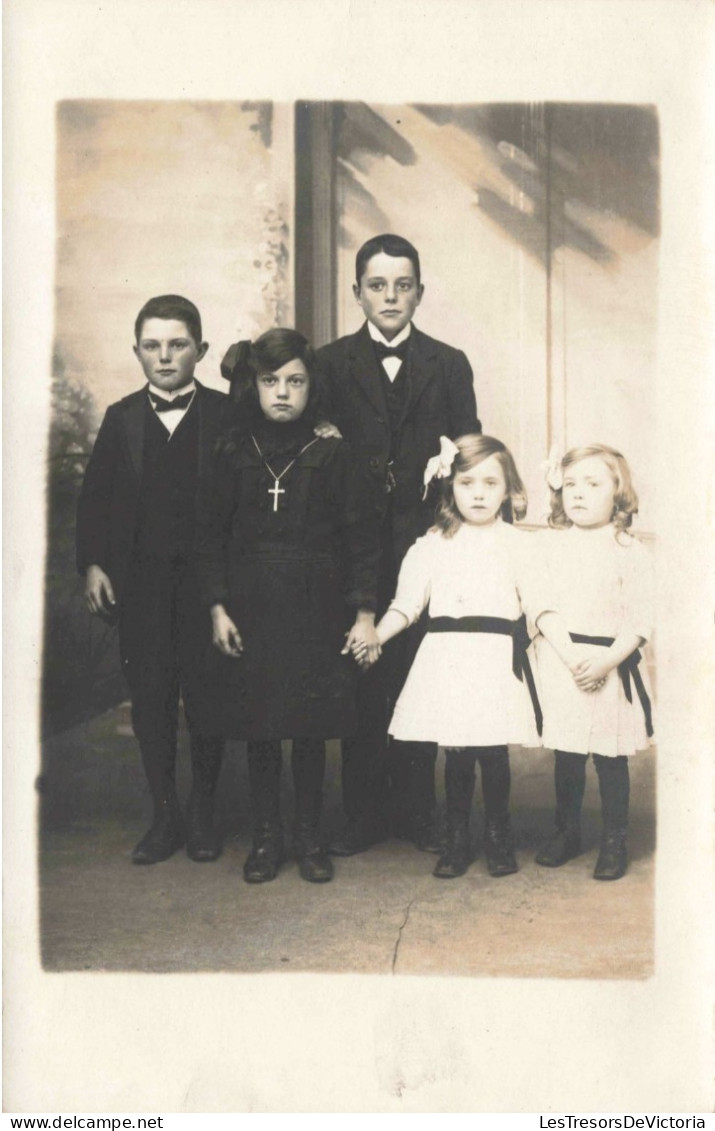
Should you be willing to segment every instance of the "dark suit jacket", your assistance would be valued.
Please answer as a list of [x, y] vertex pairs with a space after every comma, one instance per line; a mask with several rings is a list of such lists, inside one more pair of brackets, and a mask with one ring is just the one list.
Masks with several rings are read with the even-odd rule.
[[[147, 393], [146, 387], [109, 406], [101, 426], [86, 470], [77, 508], [77, 567], [83, 575], [90, 564], [97, 564], [106, 572], [112, 583], [117, 601], [120, 605], [134, 542], [140, 492], [144, 447], [144, 427]], [[219, 432], [228, 400], [224, 394], [204, 387], [197, 380], [196, 407], [199, 413], [199, 457], [197, 473], [197, 486], [209, 460]]]
[[328, 383], [329, 417], [351, 444], [360, 463], [363, 481], [377, 515], [383, 515], [392, 499], [393, 548], [397, 567], [408, 548], [426, 529], [432, 518], [431, 509], [422, 502], [424, 469], [429, 458], [439, 452], [441, 434], [453, 439], [465, 433], [480, 432], [471, 366], [464, 353], [425, 334], [412, 325], [406, 362], [408, 389], [393, 455], [394, 490], [390, 496], [384, 491], [391, 445], [391, 436], [380, 368], [366, 324], [356, 333], [342, 338], [317, 350], [318, 361]]

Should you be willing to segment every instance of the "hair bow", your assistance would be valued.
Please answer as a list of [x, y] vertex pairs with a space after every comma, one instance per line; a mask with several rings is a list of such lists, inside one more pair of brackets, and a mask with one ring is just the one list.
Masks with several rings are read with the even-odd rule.
[[543, 462], [542, 466], [545, 474], [546, 481], [549, 487], [554, 490], [560, 490], [563, 486], [563, 471], [562, 466], [563, 454], [561, 450], [557, 445], [553, 445], [550, 450], [547, 460]]
[[424, 477], [424, 486], [423, 499], [426, 498], [428, 486], [434, 478], [448, 478], [451, 473], [453, 461], [459, 450], [456, 444], [446, 436], [440, 436], [440, 451], [438, 455], [431, 457], [426, 466]]

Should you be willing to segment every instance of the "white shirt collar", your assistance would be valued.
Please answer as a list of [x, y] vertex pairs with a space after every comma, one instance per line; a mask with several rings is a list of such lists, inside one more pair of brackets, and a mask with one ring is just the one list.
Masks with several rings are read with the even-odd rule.
[[373, 341], [382, 343], [389, 348], [394, 348], [409, 338], [413, 324], [410, 322], [389, 342], [374, 324], [367, 320], [368, 333]]
[[165, 400], [170, 402], [179, 396], [195, 391], [196, 387], [195, 381], [192, 381], [178, 389], [171, 391], [164, 390], [149, 383], [149, 392], [159, 399]]

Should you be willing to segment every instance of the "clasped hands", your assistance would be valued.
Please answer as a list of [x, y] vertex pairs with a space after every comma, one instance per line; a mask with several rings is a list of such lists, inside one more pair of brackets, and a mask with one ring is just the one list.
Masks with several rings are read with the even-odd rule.
[[569, 652], [567, 665], [576, 684], [582, 691], [591, 692], [599, 690], [605, 685], [608, 676], [614, 665], [609, 661], [606, 650], [602, 659], [589, 650], [580, 648], [577, 646]]
[[383, 651], [378, 638], [374, 622], [374, 614], [358, 613], [355, 622], [350, 630], [346, 635], [346, 643], [341, 651], [343, 655], [351, 653], [361, 670], [366, 670], [375, 664]]

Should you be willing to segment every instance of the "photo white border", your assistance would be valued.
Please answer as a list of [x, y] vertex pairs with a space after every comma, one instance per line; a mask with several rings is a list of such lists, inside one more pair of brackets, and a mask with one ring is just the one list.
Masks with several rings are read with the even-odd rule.
[[[711, 468], [713, 251], [713, 7], [699, 0], [421, 0], [291, 0], [5, 0], [5, 480], [5, 1111], [160, 1111], [289, 1112], [710, 1111], [713, 986], [711, 612], [708, 488]], [[37, 705], [41, 664], [45, 467], [53, 325], [55, 104], [67, 98], [270, 100], [327, 99], [405, 102], [557, 101], [647, 103], [658, 108], [662, 146], [662, 237], [657, 390], [659, 455], [659, 753], [656, 976], [643, 982], [621, 982], [288, 975], [179, 975], [43, 974], [38, 961], [35, 779], [39, 766]]]

